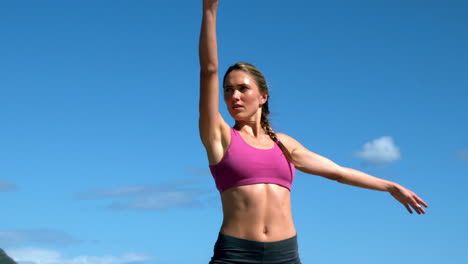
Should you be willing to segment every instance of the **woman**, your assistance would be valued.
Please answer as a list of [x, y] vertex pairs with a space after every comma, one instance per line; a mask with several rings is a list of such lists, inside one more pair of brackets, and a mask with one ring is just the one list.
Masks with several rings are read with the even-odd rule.
[[426, 212], [422, 206], [428, 207], [426, 203], [411, 191], [396, 183], [377, 178], [356, 170], [339, 166], [331, 161], [308, 150], [293, 138], [283, 134], [273, 132], [268, 121], [268, 89], [263, 75], [253, 66], [247, 63], [238, 63], [230, 67], [223, 78], [224, 101], [236, 124], [232, 128], [225, 122], [219, 112], [219, 91], [216, 25], [217, 0], [203, 0], [203, 15], [199, 46], [200, 72], [200, 109], [199, 129], [201, 139], [206, 149], [210, 168], [221, 196], [224, 218], [210, 264], [258, 263], [293, 264], [300, 263], [297, 247], [296, 233], [291, 213], [290, 190], [295, 168], [306, 173], [322, 176], [342, 183], [370, 189], [389, 192], [412, 213], [411, 208], [419, 214]]

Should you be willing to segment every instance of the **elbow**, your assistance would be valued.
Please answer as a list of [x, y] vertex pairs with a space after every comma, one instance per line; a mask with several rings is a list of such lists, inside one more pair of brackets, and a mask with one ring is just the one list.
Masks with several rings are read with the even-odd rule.
[[333, 180], [334, 180], [339, 183], [345, 184], [345, 182], [344, 177], [339, 176], [339, 177], [334, 178]]
[[344, 167], [337, 167], [330, 176], [329, 178], [340, 183], [345, 183], [346, 181], [346, 174], [348, 173]]
[[200, 73], [203, 75], [208, 75], [217, 74], [218, 72], [218, 65], [214, 63], [208, 63], [204, 64], [201, 64], [200, 67]]
[[339, 183], [345, 183], [345, 178], [343, 176], [335, 174], [331, 174], [331, 175], [324, 176], [328, 179], [335, 181]]
[[320, 176], [329, 180], [335, 181], [341, 183], [345, 183], [346, 179], [346, 177], [343, 173], [340, 168], [336, 168], [338, 169], [329, 170], [325, 172], [309, 172], [312, 174]]

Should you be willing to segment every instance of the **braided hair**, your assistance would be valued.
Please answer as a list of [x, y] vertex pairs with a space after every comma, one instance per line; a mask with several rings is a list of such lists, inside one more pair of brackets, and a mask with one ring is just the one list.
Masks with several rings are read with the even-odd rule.
[[[268, 94], [268, 88], [265, 77], [263, 75], [256, 67], [251, 64], [244, 62], [239, 62], [229, 67], [225, 74], [223, 78], [223, 84], [226, 78], [229, 73], [235, 70], [240, 70], [249, 74], [252, 76], [258, 86], [261, 93]], [[283, 153], [289, 161], [293, 161], [290, 153], [283, 144], [278, 138], [276, 134], [271, 127], [268, 117], [270, 113], [268, 103], [268, 99], [262, 106], [261, 121], [260, 119], [261, 126], [265, 133], [268, 134], [271, 139], [279, 146]]]

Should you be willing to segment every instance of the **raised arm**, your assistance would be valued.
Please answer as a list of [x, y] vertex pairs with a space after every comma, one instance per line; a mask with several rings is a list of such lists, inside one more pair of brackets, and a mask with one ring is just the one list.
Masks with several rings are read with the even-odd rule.
[[217, 43], [216, 34], [216, 20], [218, 0], [203, 0], [203, 13], [199, 44], [200, 79], [199, 123], [200, 136], [205, 146], [212, 145], [214, 140], [219, 142], [221, 131], [221, 126], [224, 121], [219, 113], [219, 92]]
[[324, 157], [314, 153], [305, 148], [296, 140], [284, 134], [277, 134], [282, 142], [290, 152], [293, 163], [297, 169], [306, 173], [317, 175], [346, 184], [369, 189], [388, 192], [396, 199], [405, 206], [409, 213], [412, 213], [411, 207], [419, 214], [425, 214], [425, 210], [421, 205], [428, 207], [426, 203], [413, 192], [396, 183], [372, 176], [360, 171], [349, 168], [342, 167], [330, 160]]

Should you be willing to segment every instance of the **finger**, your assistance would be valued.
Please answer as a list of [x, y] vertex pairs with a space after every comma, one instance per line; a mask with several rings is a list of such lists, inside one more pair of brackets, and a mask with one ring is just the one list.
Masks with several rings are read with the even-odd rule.
[[417, 206], [419, 210], [420, 210], [422, 214], [425, 214], [426, 212], [424, 208], [419, 204]]
[[423, 208], [418, 204], [416, 205], [412, 205], [413, 209], [417, 212], [418, 215], [422, 213], [421, 209]]
[[408, 204], [404, 204], [404, 205], [410, 214], [414, 214], [413, 213], [410, 208]]
[[415, 194], [413, 192], [412, 198], [417, 201], [417, 203], [422, 205], [426, 207], [427, 209], [428, 205], [425, 201]]
[[417, 197], [418, 203], [423, 205], [424, 207], [428, 208], [428, 204], [423, 200], [421, 198]]
[[415, 196], [415, 198], [411, 199], [411, 200], [410, 204], [417, 213], [418, 214], [424, 213], [423, 209], [419, 203], [418, 200], [419, 197]]

